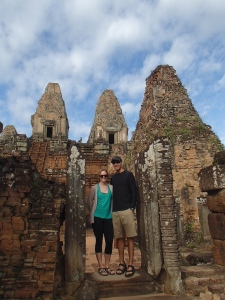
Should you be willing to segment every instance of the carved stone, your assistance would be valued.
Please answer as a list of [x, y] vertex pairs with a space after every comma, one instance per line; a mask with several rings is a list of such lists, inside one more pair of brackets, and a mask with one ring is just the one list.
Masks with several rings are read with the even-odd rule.
[[85, 221], [85, 161], [76, 146], [73, 144], [69, 153], [68, 161], [67, 184], [67, 195], [68, 193], [66, 208], [65, 241], [65, 281], [67, 294], [70, 295], [74, 292], [83, 280], [84, 279], [85, 265], [85, 229], [86, 231]]

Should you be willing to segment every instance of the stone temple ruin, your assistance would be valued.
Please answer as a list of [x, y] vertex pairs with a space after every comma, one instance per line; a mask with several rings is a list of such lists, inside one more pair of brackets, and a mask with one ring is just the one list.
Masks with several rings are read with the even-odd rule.
[[225, 248], [224, 225], [225, 202], [224, 197], [225, 182], [224, 173], [224, 154], [221, 143], [210, 127], [203, 123], [191, 102], [174, 69], [167, 65], [157, 67], [146, 80], [146, 87], [137, 125], [131, 141], [127, 141], [128, 129], [119, 103], [112, 90], [105, 90], [98, 101], [94, 120], [87, 143], [78, 142], [68, 139], [69, 127], [64, 101], [58, 83], [49, 83], [37, 106], [37, 110], [31, 118], [32, 134], [29, 138], [23, 134], [18, 134], [14, 126], [0, 124], [0, 192], [1, 220], [0, 232], [1, 236], [0, 253], [0, 299], [68, 299], [74, 295], [74, 299], [86, 299], [83, 292], [90, 284], [85, 275], [85, 240], [87, 215], [85, 201], [91, 186], [95, 183], [100, 168], [106, 168], [113, 174], [110, 162], [113, 155], [121, 155], [126, 167], [134, 173], [140, 194], [137, 205], [137, 218], [139, 246], [141, 251], [141, 269], [154, 279], [155, 285], [151, 292], [163, 292], [176, 295], [196, 292], [190, 290], [181, 273], [181, 260], [179, 248], [187, 245], [211, 242], [213, 246], [213, 256], [216, 264], [225, 267], [224, 254]]

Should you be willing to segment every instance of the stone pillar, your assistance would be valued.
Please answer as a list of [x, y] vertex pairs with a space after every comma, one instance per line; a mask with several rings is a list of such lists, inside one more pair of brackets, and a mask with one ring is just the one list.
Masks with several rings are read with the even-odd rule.
[[67, 201], [66, 206], [65, 229], [65, 286], [67, 295], [70, 295], [77, 289], [84, 278], [85, 268], [85, 248], [86, 250], [85, 231], [86, 227], [85, 220], [85, 161], [82, 157], [75, 145], [72, 145], [68, 159], [67, 184]]
[[148, 151], [144, 153], [140, 153], [137, 160], [135, 165], [136, 167], [135, 173], [137, 177], [138, 188], [139, 192], [139, 201], [137, 209], [137, 213], [140, 244], [141, 258], [142, 259], [141, 264], [142, 268], [148, 273], [154, 277], [158, 276], [161, 270], [163, 261], [162, 260], [161, 237], [160, 232], [159, 213], [159, 209], [157, 193], [157, 182], [155, 166], [155, 154], [154, 149], [152, 144]]
[[173, 193], [173, 183], [170, 145], [167, 138], [161, 138], [154, 141], [150, 146], [148, 151], [140, 155], [136, 162], [136, 170], [140, 199], [139, 207], [140, 213], [140, 218], [139, 222], [140, 226], [140, 230], [142, 261], [142, 267], [146, 269], [148, 273], [154, 277], [158, 276], [164, 263], [166, 273], [165, 292], [171, 294], [184, 294], [184, 287], [181, 278], [180, 264], [179, 259], [177, 229], [177, 220], [175, 204]]

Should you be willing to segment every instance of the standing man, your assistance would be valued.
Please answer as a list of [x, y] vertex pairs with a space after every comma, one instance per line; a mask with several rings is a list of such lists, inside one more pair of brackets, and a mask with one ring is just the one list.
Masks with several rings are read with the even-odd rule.
[[[122, 168], [122, 159], [118, 156], [114, 156], [111, 161], [116, 172], [112, 177], [110, 182], [113, 186], [113, 215], [114, 238], [117, 239], [117, 244], [119, 256], [119, 266], [116, 272], [117, 275], [121, 275], [125, 273], [125, 277], [130, 277], [134, 275], [135, 271], [133, 264], [134, 250], [134, 238], [137, 234], [135, 223], [134, 214], [134, 210], [136, 205], [137, 193], [136, 184], [134, 176], [132, 173]], [[124, 261], [124, 257], [125, 241], [124, 237], [127, 237], [128, 250], [129, 262], [127, 267]]]

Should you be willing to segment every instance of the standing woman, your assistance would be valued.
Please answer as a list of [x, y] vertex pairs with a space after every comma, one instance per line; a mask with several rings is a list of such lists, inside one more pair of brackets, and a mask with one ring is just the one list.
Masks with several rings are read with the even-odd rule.
[[[108, 176], [108, 172], [106, 169], [102, 169], [99, 174], [99, 183], [92, 186], [88, 197], [88, 206], [90, 213], [90, 220], [96, 240], [95, 249], [96, 256], [99, 266], [98, 273], [103, 276], [114, 275], [115, 273], [111, 268], [110, 270], [109, 264], [112, 252], [113, 238], [112, 210], [112, 186], [107, 183]], [[104, 260], [105, 264], [103, 264], [103, 257], [102, 250], [103, 236], [104, 234], [105, 243]]]

